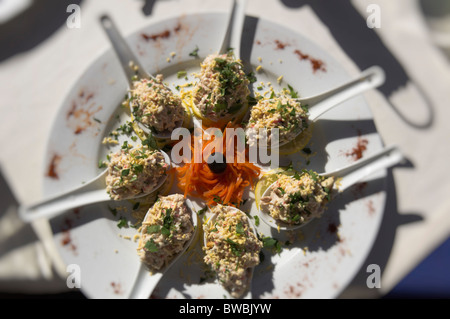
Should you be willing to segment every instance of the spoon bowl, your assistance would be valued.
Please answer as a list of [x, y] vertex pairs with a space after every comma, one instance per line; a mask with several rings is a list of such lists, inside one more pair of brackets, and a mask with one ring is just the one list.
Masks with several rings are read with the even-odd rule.
[[[108, 168], [96, 177], [81, 186], [64, 193], [34, 204], [27, 206], [20, 206], [18, 210], [20, 217], [26, 222], [30, 222], [42, 218], [51, 218], [63, 213], [68, 210], [87, 205], [112, 200], [110, 196], [106, 191], [105, 182], [105, 178], [108, 172]], [[153, 189], [145, 193], [141, 193], [135, 196], [122, 199], [124, 200], [142, 197], [152, 193], [160, 188], [165, 182], [167, 178], [167, 175], [163, 175]], [[171, 165], [170, 157], [164, 151], [160, 151], [164, 157], [166, 164]]]
[[[303, 98], [294, 98], [295, 101], [308, 108], [308, 120], [311, 125], [320, 118], [320, 116], [349, 99], [370, 89], [376, 88], [385, 82], [385, 74], [382, 68], [378, 66], [373, 66], [361, 72], [361, 73], [358, 77], [335, 88], [325, 92], [314, 96]], [[271, 148], [281, 147], [289, 143], [304, 132], [302, 130], [298, 130], [291, 140], [281, 142], [272, 141], [270, 147]], [[251, 135], [257, 133], [253, 128], [246, 128], [246, 135]]]
[[[391, 167], [405, 160], [404, 156], [396, 146], [389, 146], [374, 154], [366, 158], [361, 159], [356, 162], [342, 168], [330, 172], [318, 174], [319, 176], [328, 177], [335, 177], [335, 182], [333, 188], [333, 192], [338, 193], [342, 192], [351, 186], [377, 171]], [[261, 203], [259, 208], [258, 213], [262, 220], [269, 226], [278, 230], [294, 230], [303, 227], [309, 223], [314, 217], [307, 219], [304, 223], [298, 224], [290, 224], [274, 219], [270, 214], [268, 206]], [[269, 195], [276, 181], [266, 189], [261, 197], [262, 198]]]
[[[134, 284], [129, 296], [129, 299], [148, 299], [151, 295], [154, 289], [157, 285], [166, 271], [175, 264], [178, 260], [186, 251], [191, 245], [198, 232], [198, 224], [197, 215], [195, 212], [192, 202], [186, 198], [185, 203], [186, 207], [190, 213], [191, 221], [194, 227], [194, 232], [189, 240], [185, 243], [182, 251], [178, 252], [174, 258], [163, 268], [156, 272], [150, 274], [148, 267], [141, 261], [137, 277]], [[150, 213], [150, 209], [144, 218], [144, 221], [147, 220], [148, 214]]]
[[[250, 267], [245, 270], [247, 277], [246, 288], [245, 292], [238, 298], [248, 299], [252, 298], [251, 290], [252, 282], [254, 271], [254, 267]], [[240, 210], [234, 207], [230, 206], [225, 207], [234, 211], [242, 217], [245, 218], [252, 233], [258, 238], [258, 233], [257, 235], [256, 229], [246, 214]], [[216, 214], [212, 214], [208, 220], [207, 219], [206, 225], [210, 227], [215, 223], [217, 216]], [[207, 247], [208, 241], [208, 232], [204, 230], [203, 243], [205, 247]], [[225, 289], [232, 299], [233, 297], [229, 291]], [[219, 279], [217, 274], [218, 281]]]
[[[125, 74], [128, 84], [128, 96], [130, 99], [130, 90], [133, 86], [133, 79], [136, 78], [140, 80], [147, 79], [155, 80], [156, 78], [146, 71], [121, 34], [111, 18], [107, 15], [101, 15], [100, 20], [101, 24], [119, 60], [121, 66]], [[141, 129], [147, 134], [151, 134], [158, 139], [171, 139], [172, 130], [167, 130], [160, 132], [153, 132], [150, 128], [139, 121], [136, 121]], [[183, 120], [176, 122], [176, 128], [182, 127], [184, 124], [184, 118]]]
[[[246, 9], [248, 0], [234, 0], [231, 10], [225, 35], [218, 53], [219, 55], [226, 54], [231, 48], [233, 51], [234, 57], [237, 61], [240, 59], [241, 41], [245, 18], [245, 9]], [[191, 106], [193, 114], [198, 118], [199, 118], [208, 126], [225, 126], [229, 121], [242, 119], [248, 111], [249, 105], [247, 101], [245, 101], [239, 111], [234, 114], [227, 115], [217, 120], [211, 120], [202, 115], [202, 114], [195, 103], [192, 98]]]

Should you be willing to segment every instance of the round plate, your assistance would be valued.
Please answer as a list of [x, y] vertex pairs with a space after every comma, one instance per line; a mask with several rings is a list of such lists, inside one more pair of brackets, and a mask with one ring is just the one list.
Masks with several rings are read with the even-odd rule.
[[[386, 172], [382, 171], [338, 196], [330, 205], [324, 216], [293, 232], [277, 232], [261, 221], [257, 227], [262, 237], [275, 239], [265, 241], [269, 245], [263, 249], [263, 261], [255, 270], [252, 293], [253, 298], [335, 298], [345, 288], [361, 267], [372, 246], [378, 231], [384, 210], [386, 194]], [[108, 50], [93, 62], [72, 88], [56, 116], [47, 147], [44, 188], [45, 195], [51, 195], [68, 190], [99, 174], [98, 162], [105, 157], [106, 147], [101, 143], [114, 126], [127, 121], [127, 114], [119, 107], [126, 93], [127, 84], [114, 52]], [[134, 238], [138, 230], [130, 226], [130, 213], [117, 207], [111, 208], [111, 203], [102, 203], [70, 211], [50, 221], [56, 245], [65, 263], [78, 265], [81, 272], [81, 290], [89, 298], [127, 298], [138, 272], [140, 262], [136, 253], [137, 243]], [[253, 86], [254, 92], [265, 93], [270, 82], [276, 91], [291, 86], [301, 96], [310, 96], [332, 88], [351, 78], [339, 64], [325, 51], [298, 33], [262, 19], [251, 18], [253, 23], [247, 24], [244, 33], [243, 60], [253, 69], [258, 80]], [[223, 13], [209, 13], [172, 18], [150, 25], [126, 38], [144, 66], [153, 74], [162, 73], [166, 81], [173, 89], [194, 79], [191, 73], [199, 70], [199, 64], [206, 55], [217, 52], [225, 29], [227, 15]], [[383, 144], [378, 134], [367, 102], [361, 97], [355, 97], [322, 116], [314, 127], [314, 134], [308, 148], [293, 155], [280, 158], [280, 165], [292, 163], [295, 167], [315, 170], [321, 172], [335, 169], [380, 150]], [[201, 240], [197, 240], [192, 248], [166, 273], [153, 293], [154, 298], [223, 298], [225, 293], [205, 269], [202, 258]], [[253, 216], [257, 215], [252, 191], [241, 209]], [[200, 59], [190, 55], [197, 47]], [[179, 75], [181, 70], [187, 71], [187, 80]], [[128, 219], [128, 223], [124, 228], [121, 220]], [[195, 201], [200, 209], [204, 206], [200, 201]]]

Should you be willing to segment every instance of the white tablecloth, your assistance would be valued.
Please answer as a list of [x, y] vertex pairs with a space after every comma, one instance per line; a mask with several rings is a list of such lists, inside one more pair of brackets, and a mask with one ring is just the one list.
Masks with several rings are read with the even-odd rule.
[[[398, 144], [410, 162], [410, 167], [396, 168], [393, 172], [385, 217], [376, 243], [365, 264], [375, 263], [383, 266], [381, 289], [368, 289], [365, 282], [367, 275], [364, 267], [341, 297], [378, 297], [390, 291], [400, 280], [449, 235], [450, 219], [446, 218], [450, 209], [450, 181], [446, 173], [450, 150], [448, 146], [450, 109], [447, 104], [450, 99], [450, 61], [432, 41], [417, 2], [409, 0], [353, 0], [349, 8], [361, 17], [359, 28], [367, 28], [366, 18], [373, 13], [368, 6], [375, 4], [380, 10], [381, 26], [370, 31], [404, 72], [392, 76], [403, 79], [382, 91], [372, 91], [365, 94], [374, 115], [376, 124], [385, 144]], [[1, 129], [0, 140], [0, 166], [4, 180], [1, 185], [0, 238], [0, 292], [46, 293], [68, 291], [65, 282], [65, 267], [54, 248], [45, 223], [23, 224], [17, 216], [15, 199], [28, 204], [41, 198], [45, 146], [54, 114], [75, 81], [96, 57], [110, 45], [98, 24], [98, 18], [102, 12], [109, 12], [125, 35], [130, 33], [151, 22], [175, 15], [229, 7], [228, 1], [186, 0], [147, 1], [151, 14], [143, 15], [144, 2], [135, 0], [86, 0], [81, 2], [81, 28], [69, 29], [64, 23], [35, 47], [16, 54], [0, 62]], [[351, 31], [341, 44], [333, 37], [334, 33], [315, 6], [297, 5], [295, 1], [249, 0], [246, 14], [273, 21], [298, 31], [320, 45], [338, 60], [349, 72], [356, 75], [360, 69], [350, 56], [352, 52], [364, 52], [352, 39]]]

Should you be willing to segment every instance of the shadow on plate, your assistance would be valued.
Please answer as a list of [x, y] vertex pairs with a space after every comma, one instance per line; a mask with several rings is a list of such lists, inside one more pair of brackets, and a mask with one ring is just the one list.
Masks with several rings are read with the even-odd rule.
[[[323, 251], [327, 251], [346, 240], [339, 236], [339, 228], [341, 225], [341, 215], [345, 210], [348, 204], [357, 200], [363, 200], [373, 195], [385, 190], [385, 179], [374, 179], [369, 181], [356, 184], [342, 193], [337, 194], [322, 217], [311, 221], [310, 223], [299, 229], [291, 231], [278, 231], [272, 228], [270, 236], [278, 241], [282, 250], [287, 250], [297, 254], [302, 252], [306, 253]], [[265, 257], [264, 261], [259, 267], [261, 271], [261, 276], [255, 285], [254, 290], [254, 298], [262, 297], [266, 292], [270, 293], [274, 289], [273, 282], [273, 272], [275, 264], [271, 262], [271, 255], [275, 255], [277, 252], [264, 250]], [[367, 205], [367, 212], [370, 216], [372, 207]], [[301, 267], [308, 267], [308, 263], [306, 259]], [[341, 253], [345, 255], [344, 248]]]
[[80, 5], [82, 0], [41, 0], [32, 2], [31, 6], [24, 11], [24, 12], [3, 24], [0, 29], [0, 46], [2, 49], [0, 52], [0, 62], [9, 58], [17, 54], [25, 52], [33, 49], [52, 35], [60, 28], [64, 26], [70, 14], [66, 12], [67, 8], [70, 4], [75, 4]]
[[[418, 212], [411, 212], [401, 213], [398, 211], [395, 187], [395, 182], [391, 168], [387, 177], [387, 194], [385, 210], [378, 234], [371, 250], [366, 259], [362, 264], [361, 268], [346, 289], [342, 293], [339, 298], [345, 299], [350, 298], [376, 298], [381, 297], [376, 290], [368, 288], [367, 284], [368, 276], [372, 273], [367, 270], [368, 265], [379, 265], [381, 272], [381, 277], [386, 267], [395, 241], [397, 230], [404, 225], [423, 221], [423, 216]], [[413, 164], [409, 162], [405, 164], [392, 169], [409, 169], [413, 168]]]
[[386, 73], [386, 81], [378, 90], [383, 93], [388, 102], [389, 97], [397, 91], [406, 88], [409, 84], [413, 84], [423, 99], [423, 105], [427, 115], [420, 118], [411, 119], [408, 114], [401, 110], [391, 102], [391, 106], [394, 112], [407, 124], [417, 129], [428, 129], [434, 124], [434, 108], [430, 99], [420, 85], [412, 80], [407, 73], [402, 65], [384, 44], [383, 42], [374, 30], [366, 27], [366, 22], [364, 18], [355, 8], [350, 1], [339, 2], [335, 1], [291, 0], [281, 0], [282, 4], [290, 8], [298, 8], [306, 5], [310, 6], [321, 20], [328, 28], [334, 38], [353, 62], [362, 70], [374, 65], [378, 65], [384, 69]]
[[[17, 213], [17, 209], [19, 205], [18, 201], [2, 172], [1, 166], [0, 169], [0, 223], [5, 226], [9, 224], [16, 228], [15, 232], [6, 237], [6, 240], [0, 242], [0, 259], [9, 254], [38, 240], [31, 225], [29, 224], [22, 223]], [[2, 280], [0, 280], [0, 288], [2, 285]], [[23, 224], [20, 228], [17, 226]]]

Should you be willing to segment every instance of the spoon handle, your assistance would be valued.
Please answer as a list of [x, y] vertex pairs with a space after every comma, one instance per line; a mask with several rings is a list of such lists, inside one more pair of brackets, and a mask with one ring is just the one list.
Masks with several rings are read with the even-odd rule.
[[220, 49], [218, 53], [226, 53], [231, 47], [234, 52], [236, 57], [239, 58], [240, 56], [241, 39], [245, 18], [245, 11], [247, 4], [247, 0], [234, 0], [232, 9], [226, 33]]
[[137, 277], [132, 290], [129, 296], [129, 299], [148, 299], [155, 288], [163, 276], [163, 272], [158, 272], [151, 274], [144, 264], [141, 264]]
[[110, 200], [110, 197], [107, 193], [104, 188], [91, 190], [77, 193], [72, 192], [58, 196], [30, 206], [20, 206], [18, 212], [24, 222], [31, 222], [38, 219], [45, 218], [51, 218], [65, 211], [86, 205]]
[[404, 156], [396, 146], [389, 146], [367, 158], [358, 161], [350, 165], [332, 172], [321, 174], [323, 176], [333, 176], [336, 178], [342, 178], [338, 188], [340, 192], [343, 191], [368, 176], [382, 169], [385, 169], [393, 166], [405, 160]]
[[372, 66], [361, 73], [358, 78], [322, 94], [312, 97], [299, 99], [301, 104], [310, 106], [309, 113], [310, 111], [309, 118], [312, 122], [327, 111], [345, 101], [363, 92], [379, 86], [385, 82], [385, 72], [378, 66]]
[[[151, 78], [151, 76], [147, 73], [126, 42], [115, 25], [112, 19], [107, 15], [102, 15], [100, 19], [101, 24], [107, 35], [110, 41], [119, 60], [128, 81], [129, 87], [132, 87], [132, 79], [136, 74], [140, 78]], [[130, 65], [131, 61], [137, 68], [135, 71]]]

